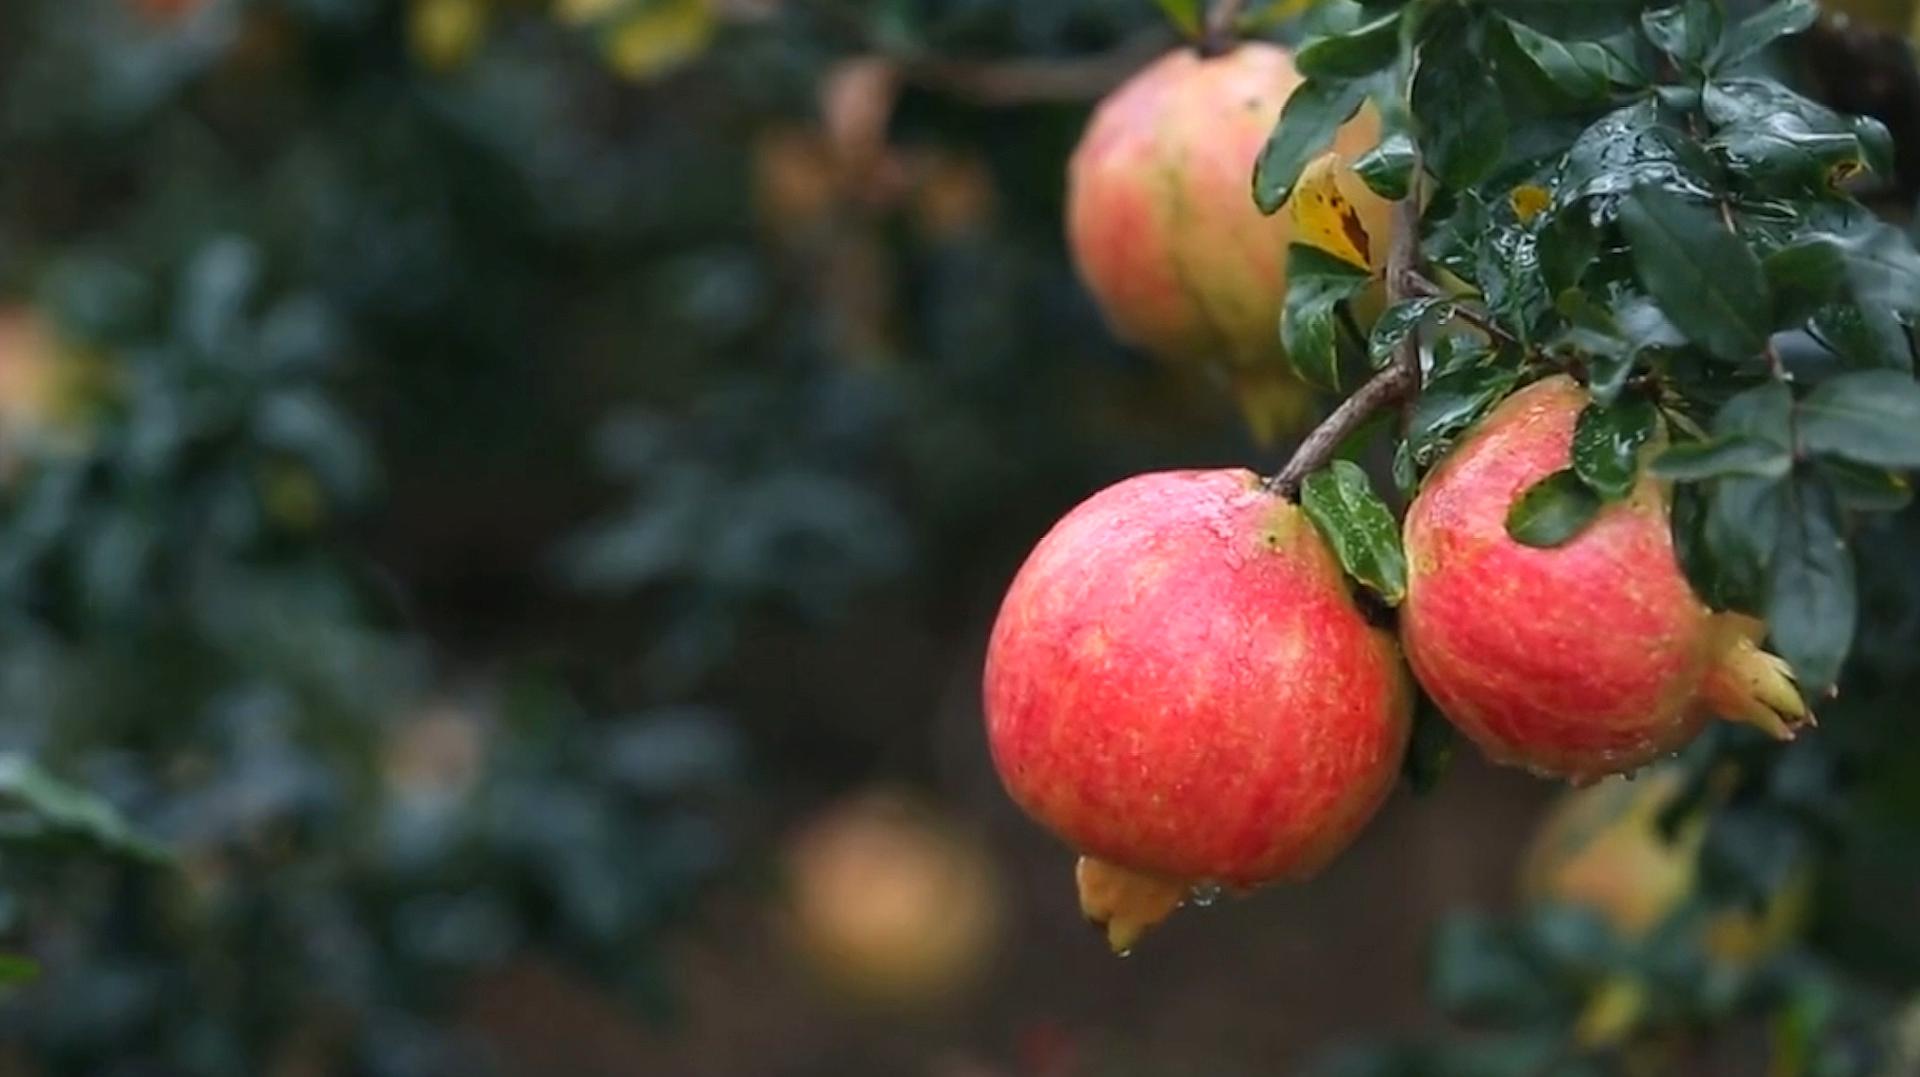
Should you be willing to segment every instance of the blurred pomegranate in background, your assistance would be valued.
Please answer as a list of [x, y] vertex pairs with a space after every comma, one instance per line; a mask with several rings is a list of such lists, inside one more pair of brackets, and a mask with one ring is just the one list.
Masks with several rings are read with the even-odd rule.
[[894, 791], [870, 791], [840, 801], [816, 815], [790, 838], [784, 855], [788, 891], [784, 912], [786, 935], [810, 972], [841, 998], [868, 1008], [925, 1009], [952, 1003], [977, 981], [993, 955], [1003, 927], [1003, 883], [985, 847], [930, 804]]

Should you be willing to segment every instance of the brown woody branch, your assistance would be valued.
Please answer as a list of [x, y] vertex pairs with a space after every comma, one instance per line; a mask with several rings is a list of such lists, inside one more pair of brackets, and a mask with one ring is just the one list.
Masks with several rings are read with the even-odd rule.
[[[1269, 490], [1294, 501], [1305, 478], [1326, 465], [1344, 441], [1377, 411], [1403, 402], [1418, 392], [1422, 379], [1418, 335], [1410, 332], [1397, 346], [1389, 365], [1348, 397], [1304, 439], [1283, 469], [1265, 484]], [[1397, 206], [1393, 240], [1384, 274], [1389, 307], [1415, 293], [1419, 281], [1421, 197], [1417, 184]]]
[[1206, 13], [1200, 48], [1204, 56], [1217, 56], [1231, 49], [1237, 37], [1236, 28], [1246, 0], [1213, 0]]

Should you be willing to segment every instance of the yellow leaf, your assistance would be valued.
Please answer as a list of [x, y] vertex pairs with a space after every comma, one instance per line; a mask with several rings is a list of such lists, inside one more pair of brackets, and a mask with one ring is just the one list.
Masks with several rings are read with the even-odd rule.
[[1370, 269], [1370, 238], [1354, 206], [1341, 190], [1339, 181], [1345, 170], [1338, 153], [1328, 153], [1310, 163], [1303, 171], [1290, 203], [1294, 230], [1294, 242], [1314, 247], [1362, 269]]
[[625, 0], [556, 0], [554, 7], [560, 21], [573, 25], [581, 25], [601, 20], [613, 14], [627, 4]]
[[1510, 195], [1510, 203], [1521, 224], [1529, 223], [1551, 204], [1551, 195], [1545, 188], [1535, 185], [1523, 185], [1513, 190]]
[[608, 62], [617, 72], [630, 78], [643, 79], [655, 77], [696, 57], [705, 50], [713, 35], [714, 23], [707, 0], [656, 0], [612, 27], [605, 39], [605, 50]]
[[464, 65], [485, 40], [490, 13], [483, 0], [415, 0], [409, 9], [408, 32], [413, 53], [422, 64], [436, 71], [451, 71]]

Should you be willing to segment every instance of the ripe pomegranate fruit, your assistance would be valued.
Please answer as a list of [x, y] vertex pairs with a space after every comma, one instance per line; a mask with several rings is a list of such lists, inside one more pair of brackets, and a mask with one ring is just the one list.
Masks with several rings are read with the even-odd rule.
[[[1302, 81], [1287, 49], [1267, 43], [1245, 43], [1216, 58], [1184, 48], [1168, 54], [1129, 80], [1097, 108], [1070, 162], [1066, 222], [1074, 263], [1118, 337], [1177, 363], [1227, 363], [1256, 433], [1270, 439], [1298, 418], [1309, 395], [1287, 372], [1278, 337], [1292, 227], [1288, 214], [1263, 217], [1249, 194], [1254, 164], [1287, 99]], [[1385, 259], [1391, 208], [1348, 171], [1339, 182], [1370, 236], [1374, 265]], [[1349, 161], [1377, 143], [1378, 121], [1365, 110], [1342, 128], [1332, 148]]]
[[790, 893], [786, 905], [786, 933], [814, 975], [850, 1003], [898, 1008], [930, 1008], [954, 999], [979, 980], [1000, 936], [1003, 903], [999, 876], [985, 848], [925, 802], [887, 791], [872, 791], [836, 803], [810, 821], [789, 840], [785, 858]]
[[1499, 405], [1429, 477], [1405, 519], [1410, 583], [1401, 621], [1403, 643], [1417, 679], [1452, 722], [1496, 761], [1581, 781], [1632, 770], [1683, 747], [1714, 715], [1750, 722], [1783, 738], [1808, 714], [1784, 662], [1757, 647], [1761, 626], [1751, 618], [1709, 611], [1689, 588], [1673, 549], [1666, 487], [1645, 473], [1627, 500], [1605, 506], [1587, 529], [1560, 548], [1532, 548], [1510, 538], [1505, 523], [1511, 504], [1535, 482], [1568, 466], [1575, 423], [1590, 397], [1574, 380], [1559, 375], [1529, 386]]
[[1149, 474], [1128, 479], [1093, 496], [1062, 519], [1031, 553], [1005, 598], [991, 636], [984, 680], [986, 723], [994, 762], [1009, 793], [1027, 812], [1083, 854], [1077, 872], [1083, 910], [1122, 952], [1198, 887], [1246, 890], [1271, 881], [1309, 877], [1349, 844], [1391, 791], [1411, 724], [1409, 686], [1392, 635], [1367, 623], [1333, 555], [1305, 515], [1242, 469]]

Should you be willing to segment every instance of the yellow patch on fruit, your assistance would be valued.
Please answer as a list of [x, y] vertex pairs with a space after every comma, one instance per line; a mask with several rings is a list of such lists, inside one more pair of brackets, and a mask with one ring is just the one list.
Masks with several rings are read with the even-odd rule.
[[1313, 247], [1362, 269], [1371, 269], [1370, 252], [1371, 239], [1353, 203], [1340, 188], [1340, 180], [1345, 170], [1338, 153], [1326, 153], [1306, 166], [1290, 202], [1295, 242]]
[[658, 77], [701, 55], [710, 43], [716, 28], [708, 0], [656, 0], [611, 26], [604, 39], [604, 51], [608, 63], [616, 72], [631, 79], [642, 80]]
[[1509, 197], [1510, 203], [1519, 221], [1524, 224], [1529, 223], [1551, 204], [1551, 195], [1545, 188], [1530, 184], [1514, 188]]

